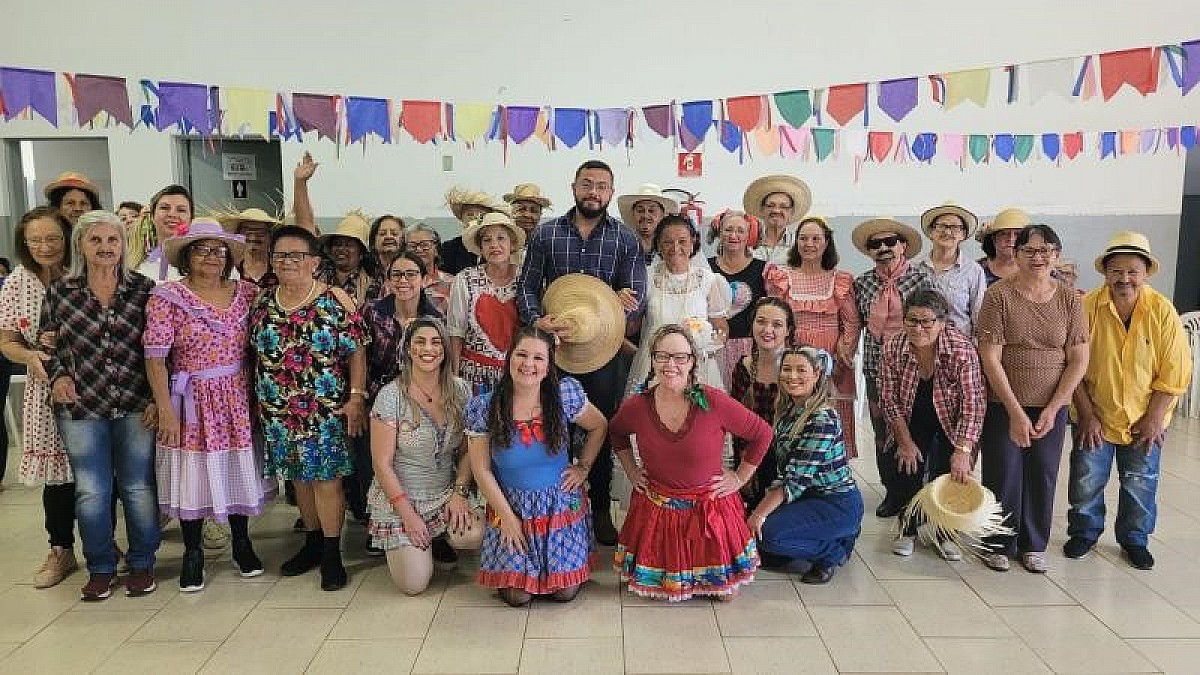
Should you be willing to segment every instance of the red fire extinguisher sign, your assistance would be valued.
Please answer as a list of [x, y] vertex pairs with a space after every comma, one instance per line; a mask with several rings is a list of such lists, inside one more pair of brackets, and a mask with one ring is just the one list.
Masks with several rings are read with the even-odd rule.
[[703, 164], [702, 153], [698, 152], [682, 153], [678, 153], [678, 161], [677, 168], [679, 177], [701, 177], [703, 174]]

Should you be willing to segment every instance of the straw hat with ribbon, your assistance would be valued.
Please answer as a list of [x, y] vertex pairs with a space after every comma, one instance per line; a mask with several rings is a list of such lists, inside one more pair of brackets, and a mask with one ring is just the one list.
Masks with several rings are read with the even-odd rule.
[[496, 201], [487, 193], [458, 186], [454, 186], [446, 192], [445, 199], [446, 203], [457, 220], [463, 221], [463, 209], [470, 204], [482, 207], [488, 212], [495, 212], [508, 213], [509, 208], [507, 204]]
[[632, 224], [634, 219], [633, 210], [634, 205], [642, 201], [649, 201], [659, 204], [666, 214], [679, 214], [679, 205], [677, 201], [664, 195], [661, 187], [655, 184], [647, 183], [641, 186], [637, 192], [618, 196], [617, 203], [622, 222]]
[[950, 214], [958, 216], [966, 228], [966, 238], [971, 237], [976, 231], [978, 224], [978, 219], [976, 215], [968, 210], [951, 202], [946, 202], [939, 206], [929, 209], [921, 217], [921, 225], [927, 237], [932, 238], [932, 225], [937, 218], [943, 215]]
[[320, 243], [322, 247], [326, 246], [336, 237], [345, 237], [356, 240], [362, 245], [364, 255], [369, 249], [369, 224], [367, 216], [359, 210], [355, 209], [348, 213], [336, 226], [333, 232], [321, 236]]
[[1148, 266], [1148, 275], [1154, 275], [1159, 271], [1160, 265], [1159, 260], [1153, 255], [1148, 238], [1143, 234], [1132, 231], [1121, 231], [1114, 233], [1099, 256], [1095, 260], [1095, 268], [1100, 274], [1105, 274], [1104, 263], [1109, 256], [1120, 254], [1131, 254], [1140, 256], [1145, 260]]
[[899, 524], [902, 531], [914, 522], [922, 526], [917, 529], [931, 544], [937, 541], [952, 541], [964, 550], [971, 550], [979, 554], [989, 552], [989, 546], [983, 542], [986, 537], [1012, 535], [1014, 530], [1004, 524], [1006, 517], [993, 493], [972, 477], [961, 483], [945, 474], [926, 484], [901, 512]]
[[262, 209], [256, 208], [250, 208], [240, 211], [222, 211], [214, 214], [215, 219], [230, 232], [235, 232], [244, 223], [258, 223], [266, 225], [272, 230], [281, 226], [283, 221], [281, 217], [272, 216]]
[[531, 183], [522, 183], [515, 186], [512, 192], [503, 195], [503, 200], [510, 204], [520, 201], [528, 201], [538, 204], [543, 208], [547, 208], [551, 206], [551, 200], [543, 195], [538, 185]]
[[982, 242], [984, 238], [1001, 230], [1022, 230], [1031, 223], [1028, 214], [1019, 208], [1009, 208], [1001, 211], [988, 223], [975, 234], [976, 240]]
[[916, 229], [889, 216], [881, 216], [860, 223], [852, 232], [852, 241], [856, 248], [866, 256], [873, 257], [871, 251], [866, 248], [866, 242], [876, 235], [881, 233], [890, 232], [902, 237], [907, 243], [905, 254], [907, 258], [912, 259], [919, 253], [922, 247], [922, 239]]
[[234, 267], [241, 263], [245, 248], [245, 238], [241, 235], [231, 233], [219, 222], [210, 218], [197, 218], [192, 221], [186, 233], [167, 238], [162, 245], [164, 254], [169, 264], [178, 269], [182, 269], [181, 262], [179, 257], [184, 247], [191, 242], [210, 239], [223, 241], [228, 247]]
[[514, 224], [512, 220], [506, 215], [493, 212], [471, 222], [463, 232], [462, 239], [465, 248], [471, 253], [482, 258], [484, 258], [478, 238], [485, 229], [492, 226], [501, 226], [507, 229], [512, 243], [511, 249], [514, 254], [525, 245], [525, 232]]
[[792, 220], [789, 224], [797, 222], [808, 212], [812, 204], [812, 198], [810, 189], [805, 182], [795, 177], [777, 174], [765, 176], [757, 179], [750, 183], [743, 194], [743, 208], [746, 213], [754, 215], [761, 219], [766, 217], [763, 202], [767, 196], [777, 193], [789, 194], [793, 204]]
[[617, 353], [623, 341], [626, 326], [624, 309], [615, 291], [598, 278], [583, 273], [571, 273], [558, 278], [547, 287], [543, 295], [543, 309], [546, 315], [554, 317], [566, 329], [560, 333], [561, 342], [556, 351], [556, 365], [564, 371], [573, 374], [590, 373], [607, 364]]
[[[99, 193], [99, 189], [88, 177], [81, 173], [68, 171], [61, 174], [45, 186], [43, 190], [44, 196], [49, 199], [51, 193], [61, 188], [69, 188], [81, 190], [90, 194], [94, 201], [98, 199]], [[93, 204], [98, 207], [98, 203]]]

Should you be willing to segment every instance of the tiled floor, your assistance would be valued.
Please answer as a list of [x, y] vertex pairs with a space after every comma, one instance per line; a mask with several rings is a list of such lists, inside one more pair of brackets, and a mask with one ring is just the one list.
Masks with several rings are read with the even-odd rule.
[[[214, 553], [208, 562], [209, 586], [199, 594], [179, 595], [175, 578], [182, 548], [177, 527], [169, 528], [160, 556], [160, 591], [139, 600], [117, 595], [103, 604], [83, 605], [77, 601], [82, 572], [52, 590], [33, 590], [29, 578], [44, 554], [39, 491], [7, 484], [0, 502], [0, 673], [154, 672], [159, 673], [347, 673], [368, 671], [430, 673], [833, 673], [840, 672], [1065, 673], [1200, 672], [1200, 421], [1185, 421], [1172, 430], [1164, 460], [1159, 526], [1152, 545], [1159, 564], [1151, 573], [1129, 569], [1110, 537], [1085, 561], [1065, 561], [1059, 550], [1065, 535], [1065, 466], [1062, 471], [1050, 573], [1040, 577], [1015, 568], [1006, 574], [993, 573], [975, 562], [945, 563], [923, 547], [909, 560], [890, 554], [890, 523], [868, 514], [856, 554], [827, 587], [806, 586], [783, 574], [765, 572], [732, 604], [693, 601], [670, 606], [621, 593], [610, 570], [602, 568], [578, 600], [572, 604], [536, 603], [529, 609], [510, 609], [473, 583], [470, 560], [457, 573], [440, 573], [429, 592], [413, 599], [395, 592], [382, 562], [362, 556], [363, 529], [353, 524], [345, 536], [352, 584], [339, 593], [321, 593], [315, 575], [283, 580], [274, 572], [300, 541], [289, 529], [295, 511], [280, 503], [253, 524], [256, 544], [270, 571], [256, 580], [242, 580], [232, 573], [227, 552]], [[873, 459], [854, 462], [872, 512], [878, 499]]]

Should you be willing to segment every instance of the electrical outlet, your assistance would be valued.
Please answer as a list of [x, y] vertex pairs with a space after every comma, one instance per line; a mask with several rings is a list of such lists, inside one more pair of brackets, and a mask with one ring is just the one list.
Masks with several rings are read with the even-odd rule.
[[447, 172], [453, 171], [453, 155], [442, 155], [442, 171]]

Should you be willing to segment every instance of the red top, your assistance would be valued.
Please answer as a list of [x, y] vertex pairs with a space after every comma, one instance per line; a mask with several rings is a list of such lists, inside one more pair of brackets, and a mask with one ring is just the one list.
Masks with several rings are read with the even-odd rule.
[[756, 465], [761, 462], [774, 436], [770, 425], [723, 391], [704, 385], [704, 391], [710, 406], [706, 411], [691, 403], [687, 418], [678, 433], [672, 433], [663, 426], [656, 411], [652, 391], [634, 396], [624, 402], [608, 425], [610, 442], [615, 452], [631, 448], [630, 435], [636, 435], [639, 454], [648, 478], [669, 488], [686, 489], [707, 485], [711, 479], [721, 474], [725, 432], [746, 441], [742, 462]]

